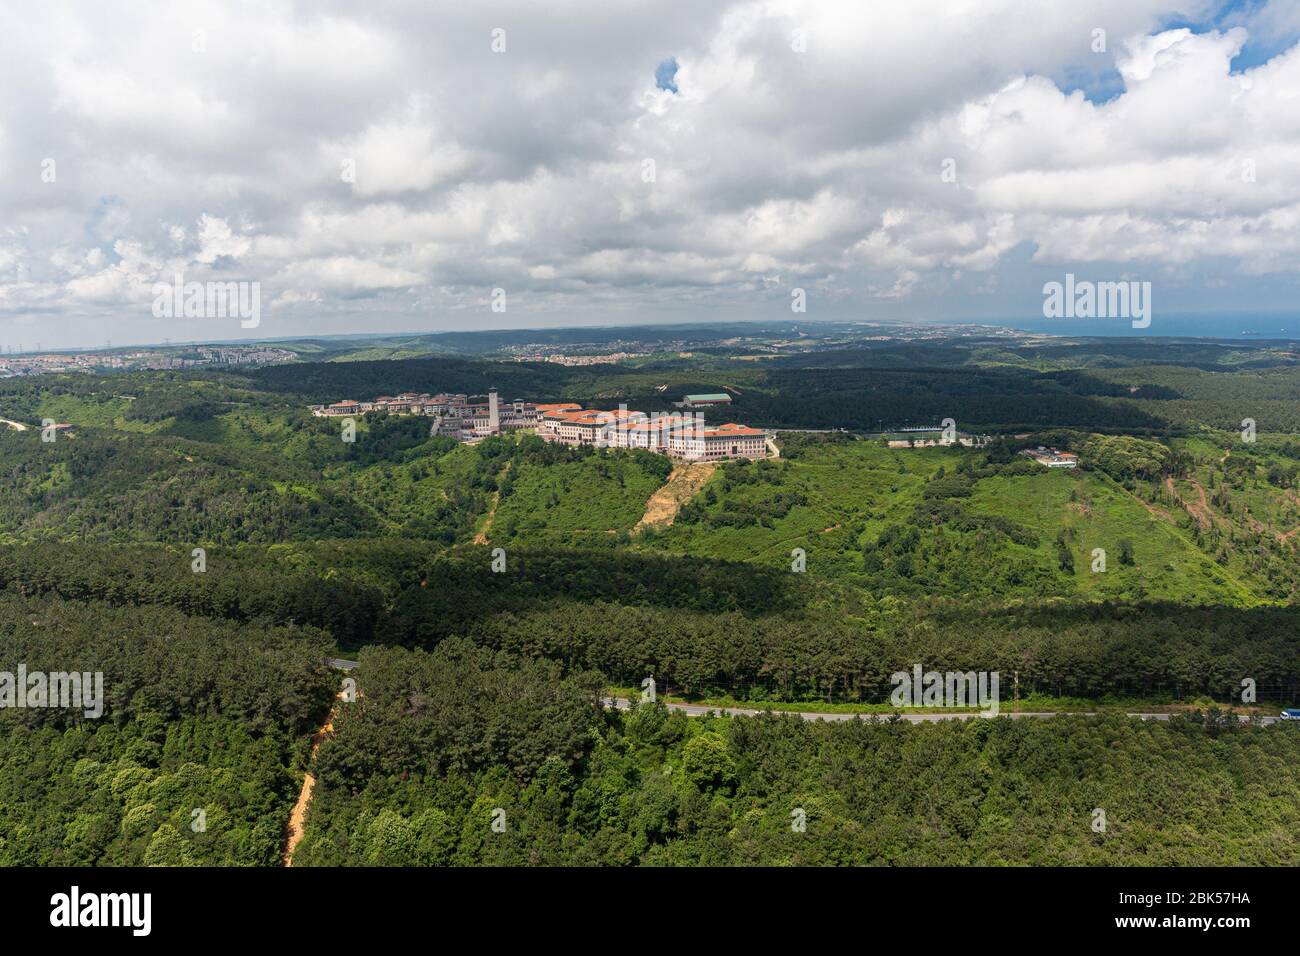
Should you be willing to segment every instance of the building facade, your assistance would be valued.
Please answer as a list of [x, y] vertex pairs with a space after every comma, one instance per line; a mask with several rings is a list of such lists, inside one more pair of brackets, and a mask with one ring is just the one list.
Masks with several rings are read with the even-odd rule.
[[695, 422], [670, 431], [667, 453], [672, 457], [690, 462], [723, 460], [741, 458], [755, 460], [768, 457], [767, 432], [734, 423], [728, 423], [715, 427], [700, 427]]

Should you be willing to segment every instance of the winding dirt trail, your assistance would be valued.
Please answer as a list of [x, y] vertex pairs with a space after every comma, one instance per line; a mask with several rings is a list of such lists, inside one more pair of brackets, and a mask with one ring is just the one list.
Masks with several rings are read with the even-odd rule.
[[[492, 500], [486, 518], [484, 526], [474, 537], [473, 544], [478, 545], [485, 545], [489, 543], [489, 534], [493, 525], [497, 508], [500, 501], [500, 491], [493, 493]], [[502, 471], [498, 476], [498, 481], [505, 477], [509, 472], [513, 462], [508, 461]]]
[[500, 497], [499, 492], [494, 492], [490, 507], [487, 513], [486, 521], [483, 528], [476, 534], [473, 540], [473, 544], [478, 545], [485, 545], [489, 543], [488, 535], [491, 530]]
[[[1300, 532], [1300, 526], [1286, 532], [1279, 534], [1279, 541], [1285, 543], [1289, 541]], [[1294, 491], [1286, 491], [1285, 496], [1292, 504], [1300, 506], [1300, 498]]]
[[648, 526], [666, 526], [671, 525], [681, 507], [697, 494], [717, 468], [716, 464], [709, 461], [675, 465], [664, 485], [655, 491], [647, 501], [645, 513], [634, 528], [634, 532]]
[[1187, 479], [1198, 494], [1199, 501], [1194, 503], [1183, 498], [1177, 490], [1172, 477], [1166, 477], [1165, 486], [1178, 502], [1199, 524], [1203, 529], [1212, 527], [1217, 524], [1213, 510], [1209, 502], [1205, 488], [1196, 479]]
[[1117, 484], [1116, 486], [1125, 495], [1135, 501], [1145, 509], [1153, 517], [1174, 524], [1174, 520], [1170, 514], [1157, 506], [1147, 502], [1139, 496]]
[[[1206, 489], [1197, 479], [1187, 479], [1198, 494], [1198, 502], [1192, 502], [1185, 499], [1177, 492], [1172, 478], [1168, 476], [1165, 480], [1165, 487], [1171, 492], [1186, 511], [1199, 523], [1202, 528], [1217, 527], [1231, 524], [1227, 520], [1216, 514], [1209, 501]], [[1281, 543], [1287, 543], [1300, 531], [1300, 527], [1283, 532], [1269, 526], [1247, 514], [1247, 520], [1252, 530], [1265, 535], [1271, 534]], [[1289, 495], [1294, 502], [1294, 495]]]
[[[308, 771], [304, 775], [303, 784], [289, 820], [285, 845], [282, 857], [282, 866], [291, 867], [294, 853], [304, 834], [305, 815], [310, 805], [315, 784], [315, 776]], [[314, 760], [322, 742], [333, 730], [333, 723], [337, 715], [338, 702], [343, 696], [341, 691], [336, 697], [336, 702], [332, 707], [324, 725], [313, 735], [309, 761]]]

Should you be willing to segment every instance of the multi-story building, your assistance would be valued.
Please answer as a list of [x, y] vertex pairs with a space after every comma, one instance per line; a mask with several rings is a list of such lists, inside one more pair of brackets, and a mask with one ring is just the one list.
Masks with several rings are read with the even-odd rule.
[[574, 445], [595, 445], [613, 447], [620, 431], [649, 418], [643, 413], [620, 408], [614, 411], [568, 409], [546, 412], [540, 416], [538, 427], [539, 433], [544, 438]]
[[437, 415], [443, 415], [453, 410], [463, 408], [469, 404], [467, 394], [452, 394], [440, 393], [436, 395], [420, 395], [420, 402], [423, 414], [432, 416]]
[[538, 426], [539, 416], [538, 406], [530, 402], [518, 401], [503, 405], [499, 401], [498, 392], [489, 392], [487, 403], [475, 404], [467, 402], [464, 396], [437, 396], [423, 404], [424, 414], [434, 417], [431, 434], [446, 434], [466, 440], [500, 434]]
[[648, 420], [636, 420], [617, 423], [606, 431], [607, 445], [616, 448], [639, 448], [663, 454], [667, 453], [670, 434], [672, 430], [681, 427], [691, 421], [691, 416], [675, 413], [668, 415], [651, 415]]
[[700, 427], [697, 421], [672, 430], [669, 434], [667, 453], [672, 457], [688, 461], [709, 461], [738, 458], [761, 459], [768, 457], [767, 432], [734, 423], [728, 423], [714, 427]]
[[361, 403], [350, 400], [343, 400], [326, 406], [317, 406], [313, 408], [314, 414], [325, 416], [343, 416], [359, 414]]

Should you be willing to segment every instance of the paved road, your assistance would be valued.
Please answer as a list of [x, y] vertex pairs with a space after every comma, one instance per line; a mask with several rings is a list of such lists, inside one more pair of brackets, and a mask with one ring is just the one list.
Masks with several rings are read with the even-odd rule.
[[[894, 715], [889, 713], [870, 714], [862, 713], [789, 711], [709, 706], [671, 702], [666, 705], [669, 709], [679, 710], [690, 716], [701, 716], [711, 713], [725, 714], [731, 716], [757, 716], [764, 713], [782, 713], [800, 717], [806, 720], [847, 721], [860, 717], [866, 720], [875, 715], [885, 720]], [[964, 712], [942, 713], [898, 713], [900, 720], [916, 723], [935, 722], [947, 720], [965, 720], [983, 717], [981, 713]], [[998, 714], [1016, 719], [1029, 718], [1045, 718], [1057, 716], [1095, 716], [1096, 712], [1029, 712], [1013, 713], [1004, 709]], [[1136, 713], [1125, 714], [1138, 719], [1168, 721], [1172, 715], [1168, 713]], [[605, 705], [624, 710], [631, 706], [627, 698], [604, 698]], [[1267, 716], [1260, 719], [1261, 724], [1267, 725], [1276, 722], [1277, 718]], [[1248, 723], [1250, 718], [1242, 714], [1238, 719], [1243, 723]]]
[[[734, 716], [758, 716], [765, 713], [790, 714], [806, 720], [847, 721], [860, 717], [866, 720], [875, 715], [883, 720], [895, 715], [891, 713], [858, 713], [791, 711], [712, 706], [674, 702], [665, 704], [670, 709], [684, 712], [689, 716], [702, 716], [712, 713]], [[898, 713], [900, 720], [917, 723], [975, 719], [986, 715], [976, 712]], [[1046, 718], [1057, 716], [1097, 716], [1096, 712], [1026, 712], [1014, 713], [1004, 709], [997, 714], [1015, 719]], [[1173, 714], [1132, 712], [1125, 716], [1145, 720], [1168, 721]], [[336, 669], [347, 671], [355, 670], [359, 666], [359, 662], [341, 659], [330, 659], [327, 664]], [[604, 706], [624, 710], [631, 708], [628, 698], [607, 698], [602, 698]], [[1279, 719], [1270, 715], [1259, 718], [1261, 725], [1271, 725]], [[1239, 719], [1242, 724], [1249, 723], [1250, 717], [1240, 714]]]

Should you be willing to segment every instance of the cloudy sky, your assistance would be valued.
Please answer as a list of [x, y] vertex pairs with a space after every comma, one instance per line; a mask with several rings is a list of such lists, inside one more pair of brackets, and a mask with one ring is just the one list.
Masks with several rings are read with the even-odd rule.
[[[199, 339], [651, 321], [791, 318], [791, 290], [806, 289], [808, 318], [990, 319], [1041, 314], [1043, 282], [1065, 276], [1152, 281], [1155, 315], [1198, 311], [1296, 313], [1300, 265], [1300, 4], [1291, 0], [906, 0], [652, 0], [389, 2], [50, 2], [9, 13], [0, 41], [0, 344], [30, 349]], [[261, 326], [245, 331], [236, 319], [155, 317], [155, 282], [187, 279], [260, 282]], [[504, 289], [506, 312], [492, 312], [493, 289]]]

